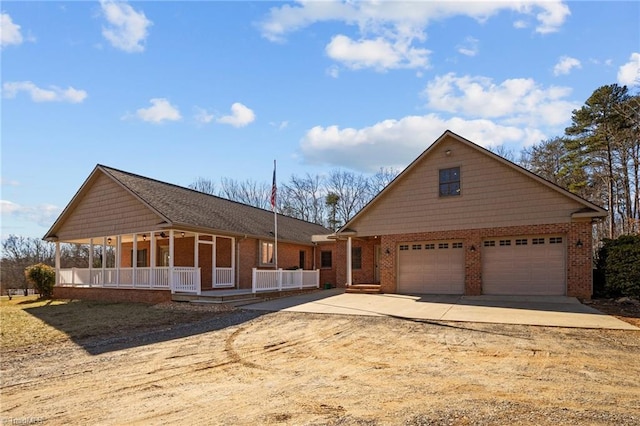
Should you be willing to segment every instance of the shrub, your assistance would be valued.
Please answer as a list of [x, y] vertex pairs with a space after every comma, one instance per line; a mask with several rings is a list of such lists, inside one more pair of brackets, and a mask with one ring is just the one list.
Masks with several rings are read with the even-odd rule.
[[604, 290], [606, 295], [611, 297], [628, 296], [640, 298], [640, 235], [624, 235], [614, 240], [610, 239], [603, 240], [603, 245], [598, 254], [598, 268], [604, 275], [605, 281]]
[[41, 297], [46, 298], [50, 298], [52, 295], [55, 282], [55, 269], [48, 265], [40, 263], [25, 268], [25, 275], [28, 281], [34, 285]]

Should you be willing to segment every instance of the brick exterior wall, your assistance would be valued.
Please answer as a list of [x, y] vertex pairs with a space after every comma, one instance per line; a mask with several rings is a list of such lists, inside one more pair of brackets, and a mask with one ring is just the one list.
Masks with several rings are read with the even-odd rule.
[[[239, 254], [236, 272], [239, 277], [239, 288], [246, 289], [251, 289], [252, 285], [252, 270], [254, 267], [260, 269], [273, 269], [273, 266], [260, 266], [260, 245], [262, 241], [254, 238], [246, 238], [237, 240], [239, 248]], [[308, 270], [312, 269], [314, 260], [313, 253], [314, 248], [306, 245], [294, 244], [278, 242], [278, 268], [285, 269], [299, 266], [300, 256], [301, 251], [305, 251], [305, 262], [304, 269]]]
[[[375, 246], [380, 244], [385, 240], [382, 238], [362, 239], [352, 238], [352, 248], [361, 247], [361, 269], [352, 269], [352, 284], [371, 284], [376, 283], [375, 274]], [[339, 287], [345, 287], [347, 282], [347, 266], [346, 262], [347, 256], [347, 241], [339, 241], [336, 245], [335, 251], [336, 253], [334, 260], [336, 271], [336, 280]], [[383, 261], [386, 255], [383, 252], [385, 248], [381, 248], [380, 260]], [[382, 274], [382, 262], [379, 268]]]
[[75, 299], [94, 300], [118, 302], [133, 302], [155, 304], [171, 301], [171, 292], [167, 290], [149, 290], [127, 289], [97, 288], [63, 287], [55, 286], [53, 293], [53, 298], [58, 299]]
[[[336, 279], [336, 268], [339, 263], [344, 263], [343, 259], [337, 257], [336, 246], [335, 242], [328, 243], [324, 242], [317, 245], [316, 248], [316, 254], [315, 265], [316, 269], [320, 269], [320, 287], [323, 288], [325, 284], [330, 284], [332, 288], [338, 287]], [[321, 261], [321, 253], [324, 251], [331, 252], [332, 263], [330, 268], [328, 267], [323, 268]]]
[[[487, 238], [526, 235], [562, 235], [566, 237], [567, 256], [566, 265], [566, 295], [586, 299], [592, 296], [592, 226], [589, 221], [568, 223], [477, 229], [455, 230], [381, 236], [380, 275], [381, 291], [394, 294], [397, 290], [397, 252], [398, 244], [407, 242], [418, 241], [458, 239], [463, 241], [465, 252], [465, 295], [482, 295], [482, 241]], [[363, 246], [363, 269], [353, 271], [353, 284], [366, 283], [374, 277], [373, 265], [364, 259], [373, 259], [373, 250], [376, 240], [372, 239], [367, 241], [352, 239], [352, 247]], [[342, 286], [346, 281], [346, 241], [339, 241], [335, 249], [337, 265], [336, 270], [337, 282]], [[575, 246], [579, 239], [582, 243], [582, 247]], [[476, 247], [474, 253], [470, 250], [472, 246]], [[390, 254], [385, 254], [388, 248]]]

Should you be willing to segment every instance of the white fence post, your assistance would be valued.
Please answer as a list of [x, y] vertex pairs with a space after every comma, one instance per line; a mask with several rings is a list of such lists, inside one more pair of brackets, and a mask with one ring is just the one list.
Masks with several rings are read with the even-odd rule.
[[282, 291], [282, 285], [283, 271], [280, 267], [280, 269], [278, 269], [277, 278], [278, 287], [278, 291]]
[[256, 273], [257, 269], [256, 268], [252, 268], [252, 293], [256, 293], [257, 282], [255, 281], [257, 280]]

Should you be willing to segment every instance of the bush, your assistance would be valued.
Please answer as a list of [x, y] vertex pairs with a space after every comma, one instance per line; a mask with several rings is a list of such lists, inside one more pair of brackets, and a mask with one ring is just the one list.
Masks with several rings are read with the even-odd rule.
[[604, 276], [604, 293], [610, 297], [628, 296], [633, 297], [640, 298], [640, 235], [624, 235], [614, 240], [610, 239], [603, 240], [603, 247], [599, 250], [598, 257], [598, 268]]
[[52, 295], [55, 282], [55, 269], [48, 265], [41, 263], [30, 266], [25, 269], [25, 275], [28, 281], [34, 285], [41, 297], [46, 298], [50, 298]]

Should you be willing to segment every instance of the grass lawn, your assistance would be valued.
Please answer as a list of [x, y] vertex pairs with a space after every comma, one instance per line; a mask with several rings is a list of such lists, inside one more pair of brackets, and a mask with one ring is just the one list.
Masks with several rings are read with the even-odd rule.
[[0, 298], [0, 346], [3, 351], [16, 349], [33, 345], [42, 345], [67, 340], [77, 341], [89, 338], [114, 336], [135, 330], [150, 330], [211, 317], [211, 312], [165, 309], [161, 305], [157, 306], [137, 303], [116, 303], [81, 300], [42, 300], [35, 296], [15, 297], [11, 300], [5, 297]]

